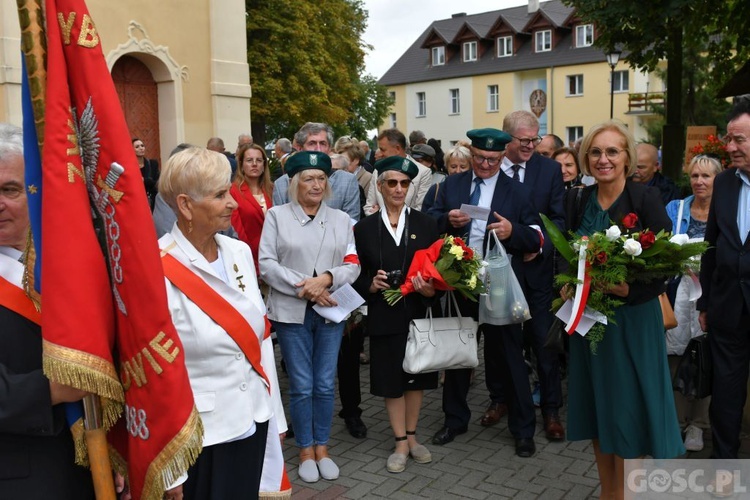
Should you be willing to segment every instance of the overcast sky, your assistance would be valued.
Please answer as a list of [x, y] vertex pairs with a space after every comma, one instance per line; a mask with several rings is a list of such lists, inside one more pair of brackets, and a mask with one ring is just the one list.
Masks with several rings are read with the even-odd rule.
[[379, 79], [434, 20], [446, 19], [457, 13], [474, 14], [528, 4], [528, 0], [368, 0], [364, 0], [365, 9], [369, 11], [368, 26], [363, 39], [374, 48], [365, 57], [366, 71]]

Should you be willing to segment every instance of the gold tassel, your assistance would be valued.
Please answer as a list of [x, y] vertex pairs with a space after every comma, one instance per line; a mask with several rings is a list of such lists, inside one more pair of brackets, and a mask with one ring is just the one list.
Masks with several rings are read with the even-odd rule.
[[28, 229], [25, 248], [22, 257], [24, 268], [22, 278], [22, 285], [25, 292], [34, 305], [35, 308], [38, 312], [41, 311], [41, 295], [35, 290], [34, 283], [34, 269], [36, 258], [35, 249], [31, 229]]

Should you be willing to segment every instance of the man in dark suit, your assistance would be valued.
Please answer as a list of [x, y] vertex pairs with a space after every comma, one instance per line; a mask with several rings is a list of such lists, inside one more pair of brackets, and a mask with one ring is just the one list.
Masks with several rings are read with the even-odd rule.
[[[488, 231], [494, 231], [509, 254], [514, 255], [513, 267], [517, 274], [523, 254], [539, 253], [542, 237], [541, 232], [531, 226], [541, 224], [531, 202], [532, 194], [529, 188], [512, 180], [499, 171], [506, 144], [512, 140], [506, 133], [495, 129], [470, 130], [466, 135], [471, 139], [472, 170], [448, 177], [435, 202], [428, 214], [438, 219], [440, 231], [459, 236], [468, 236], [468, 245], [483, 252]], [[509, 413], [509, 429], [514, 437], [517, 456], [528, 457], [535, 453], [534, 437], [536, 420], [522, 350], [522, 334], [520, 325], [498, 326], [483, 324], [485, 359], [499, 359], [500, 378], [508, 391]], [[444, 427], [436, 433], [433, 439], [434, 444], [444, 444], [453, 440], [455, 436], [466, 432], [471, 415], [466, 399], [470, 383], [471, 369], [446, 370], [443, 394]], [[491, 212], [487, 220], [472, 219], [460, 209], [465, 203], [490, 208]], [[478, 318], [478, 304], [464, 300], [459, 305], [463, 313]]]
[[[540, 400], [546, 437], [554, 442], [565, 439], [565, 434], [558, 412], [562, 404], [562, 391], [559, 358], [556, 352], [543, 348], [552, 320], [551, 305], [553, 298], [553, 259], [554, 251], [551, 239], [546, 237], [542, 252], [524, 256], [518, 277], [530, 308], [531, 319], [524, 323], [523, 329], [537, 359], [537, 373], [539, 378]], [[515, 111], [504, 117], [503, 130], [513, 139], [507, 145], [501, 169], [507, 176], [530, 187], [535, 210], [545, 215], [564, 231], [565, 225], [565, 215], [563, 201], [565, 191], [560, 164], [535, 152], [535, 148], [542, 140], [539, 134], [539, 124], [535, 115], [527, 111]], [[486, 359], [485, 378], [491, 401], [481, 421], [482, 426], [495, 425], [507, 411], [506, 399], [500, 378], [499, 359]]]
[[42, 373], [42, 340], [39, 322], [41, 318], [23, 289], [22, 280], [25, 270], [21, 261], [29, 227], [26, 194], [24, 188], [24, 168], [21, 129], [7, 124], [0, 124], [0, 287], [0, 392], [0, 499], [21, 498], [89, 499], [94, 497], [90, 472], [75, 465], [73, 440], [65, 420], [65, 412], [62, 403], [80, 400], [84, 392], [52, 382]]
[[725, 141], [733, 166], [715, 177], [705, 236], [709, 246], [702, 259], [700, 277], [703, 292], [697, 303], [701, 328], [709, 333], [713, 370], [712, 398], [709, 410], [712, 432], [714, 458], [737, 459], [738, 455], [743, 408], [747, 394], [748, 371], [750, 364], [750, 238], [748, 234], [750, 230], [750, 102], [742, 100], [730, 112]]

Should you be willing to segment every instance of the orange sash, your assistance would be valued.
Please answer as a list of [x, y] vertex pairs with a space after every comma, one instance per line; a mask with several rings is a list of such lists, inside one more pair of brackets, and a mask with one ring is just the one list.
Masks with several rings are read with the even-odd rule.
[[33, 303], [22, 289], [14, 285], [0, 275], [0, 305], [20, 315], [38, 325], [41, 325], [41, 312], [37, 311]]
[[[206, 314], [225, 330], [241, 349], [251, 364], [253, 368], [263, 379], [266, 383], [268, 391], [270, 392], [270, 382], [261, 364], [261, 351], [257, 335], [246, 319], [224, 298], [197, 275], [171, 255], [167, 253], [162, 256], [162, 261], [165, 277], [182, 292]], [[266, 316], [264, 316], [265, 326], [264, 338], [270, 335], [270, 324]]]

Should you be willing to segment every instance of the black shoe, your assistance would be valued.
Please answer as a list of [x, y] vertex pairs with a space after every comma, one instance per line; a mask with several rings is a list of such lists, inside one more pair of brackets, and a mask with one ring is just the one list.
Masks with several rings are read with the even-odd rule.
[[463, 434], [467, 432], [468, 428], [465, 426], [460, 428], [454, 429], [448, 427], [444, 427], [441, 429], [433, 436], [432, 443], [436, 445], [443, 445], [453, 441], [457, 435]]
[[536, 451], [535, 444], [533, 438], [519, 438], [515, 440], [515, 447], [516, 455], [523, 458], [527, 458], [532, 456]]
[[366, 438], [367, 434], [367, 428], [363, 421], [362, 421], [360, 417], [348, 417], [344, 419], [346, 427], [351, 435], [356, 438], [361, 439]]

